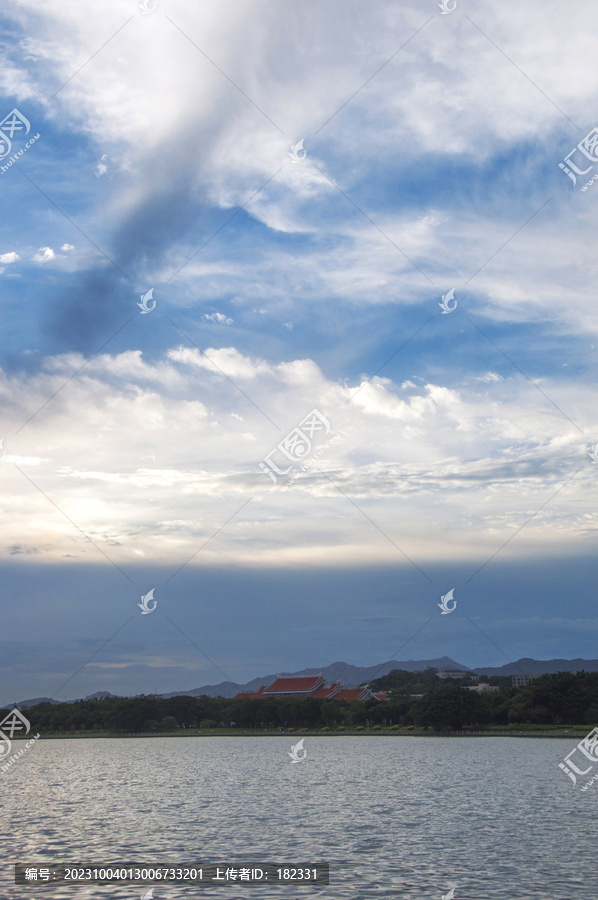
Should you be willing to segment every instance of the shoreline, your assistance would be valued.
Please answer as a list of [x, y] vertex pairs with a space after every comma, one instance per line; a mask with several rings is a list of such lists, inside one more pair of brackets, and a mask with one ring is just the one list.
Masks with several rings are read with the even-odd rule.
[[[413, 737], [444, 738], [448, 737], [475, 738], [510, 737], [565, 739], [571, 740], [580, 737], [584, 737], [592, 726], [572, 726], [568, 731], [474, 731], [412, 731], [394, 732], [389, 729], [377, 731], [362, 731], [348, 730], [341, 732], [323, 732], [318, 730], [302, 729], [287, 732], [231, 729], [212, 729], [200, 732], [190, 729], [167, 732], [99, 732], [41, 733], [40, 740], [80, 740], [106, 738], [110, 739], [153, 738], [208, 738], [231, 737], [274, 737], [294, 740], [309, 737], [333, 738], [338, 737]], [[12, 740], [17, 743], [26, 738], [16, 738]]]

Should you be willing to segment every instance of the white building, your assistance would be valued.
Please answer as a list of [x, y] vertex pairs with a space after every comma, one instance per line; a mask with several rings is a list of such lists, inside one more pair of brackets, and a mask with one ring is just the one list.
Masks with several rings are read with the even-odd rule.
[[453, 671], [449, 670], [438, 672], [436, 674], [439, 678], [444, 680], [450, 678], [455, 678], [453, 679], [468, 677], [472, 679], [477, 681], [479, 678], [479, 676], [469, 671], [457, 670]]
[[524, 687], [540, 676], [532, 674], [523, 674], [521, 675], [512, 675], [512, 686], [517, 687]]

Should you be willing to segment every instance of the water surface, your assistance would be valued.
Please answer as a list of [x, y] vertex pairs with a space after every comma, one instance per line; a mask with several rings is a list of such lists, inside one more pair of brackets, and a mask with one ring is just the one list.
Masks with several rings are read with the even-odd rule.
[[305, 737], [306, 760], [292, 765], [286, 752], [297, 739], [292, 736], [43, 740], [43, 736], [1, 779], [3, 867], [0, 871], [0, 898], [141, 898], [146, 886], [118, 885], [15, 887], [12, 866], [16, 861], [109, 864], [134, 861], [165, 865], [228, 862], [237, 867], [245, 862], [331, 862], [330, 887], [263, 886], [206, 887], [175, 885], [155, 886], [154, 899], [185, 897], [257, 897], [291, 900], [316, 894], [327, 900], [392, 897], [438, 900], [455, 885], [455, 899], [530, 898], [557, 900], [592, 897], [598, 892], [596, 868], [598, 829], [598, 784], [582, 794], [557, 767], [577, 741], [532, 738], [439, 738], [364, 736]]

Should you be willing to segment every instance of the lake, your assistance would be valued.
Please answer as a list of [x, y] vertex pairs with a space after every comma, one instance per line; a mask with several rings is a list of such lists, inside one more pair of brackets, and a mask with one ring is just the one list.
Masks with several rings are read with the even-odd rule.
[[598, 784], [581, 793], [557, 766], [579, 739], [344, 736], [305, 738], [306, 759], [294, 765], [287, 754], [296, 736], [43, 740], [43, 736], [1, 778], [3, 860], [0, 879], [0, 898], [140, 898], [150, 885], [14, 886], [14, 862], [111, 864], [130, 861], [166, 865], [228, 862], [237, 867], [245, 862], [331, 863], [331, 885], [314, 887], [155, 885], [154, 898], [234, 896], [292, 900], [313, 895], [331, 900], [389, 897], [439, 900], [453, 886], [456, 898], [538, 898], [556, 900], [594, 897], [598, 890], [597, 859]]

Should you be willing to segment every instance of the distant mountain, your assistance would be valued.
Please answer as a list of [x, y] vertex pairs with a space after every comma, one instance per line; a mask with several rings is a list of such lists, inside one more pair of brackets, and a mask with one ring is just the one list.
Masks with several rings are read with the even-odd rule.
[[[16, 705], [21, 709], [25, 709], [43, 703], [48, 703], [53, 705], [57, 705], [64, 702], [69, 703], [79, 702], [77, 700], [61, 701], [46, 697], [42, 697], [19, 701]], [[120, 696], [104, 691], [99, 691], [82, 699], [86, 700], [100, 700]]]
[[[361, 685], [387, 674], [394, 669], [400, 669], [412, 672], [422, 671], [430, 667], [441, 670], [470, 671], [475, 674], [490, 676], [494, 675], [509, 676], [513, 674], [552, 674], [560, 671], [573, 672], [584, 670], [588, 672], [598, 672], [598, 660], [573, 659], [536, 660], [529, 658], [523, 658], [499, 667], [480, 667], [471, 669], [445, 656], [440, 658], [427, 660], [393, 660], [369, 667], [360, 667], [341, 662], [336, 662], [326, 667], [307, 668], [296, 672], [281, 672], [256, 678], [244, 684], [227, 681], [214, 685], [206, 685], [187, 691], [176, 691], [159, 695], [165, 699], [177, 696], [195, 696], [204, 695], [229, 699], [241, 691], [255, 691], [259, 686], [272, 684], [278, 675], [291, 676], [306, 676], [322, 673], [327, 682], [340, 681], [346, 685]], [[45, 697], [19, 701], [18, 708], [25, 709], [43, 702], [54, 704], [62, 702]], [[104, 691], [99, 691], [83, 699], [90, 700], [120, 696]], [[72, 700], [67, 703], [77, 702]]]
[[53, 705], [58, 705], [64, 701], [58, 701], [51, 698], [45, 697], [35, 698], [18, 702], [17, 704], [8, 704], [3, 708], [11, 708], [15, 705], [20, 709], [26, 709], [35, 705], [43, 703], [49, 703]]
[[430, 667], [436, 668], [440, 671], [446, 669], [452, 670], [469, 671], [467, 667], [446, 656], [440, 658], [428, 660], [415, 660], [399, 661], [393, 660], [369, 667], [358, 667], [342, 662], [336, 662], [325, 668], [309, 668], [297, 673], [278, 673], [283, 674], [312, 675], [322, 673], [328, 681], [340, 681], [347, 684], [359, 685], [387, 674], [394, 669], [401, 669], [412, 672], [422, 671]]
[[214, 685], [208, 685], [187, 691], [177, 691], [159, 695], [161, 697], [167, 699], [177, 696], [195, 696], [206, 695], [212, 697], [220, 697], [228, 699], [233, 698], [239, 691], [255, 691], [262, 685], [271, 685], [277, 677], [273, 675], [260, 678], [256, 678], [246, 684], [240, 685], [233, 682], [227, 681]]
[[336, 662], [326, 667], [307, 668], [296, 672], [281, 672], [255, 679], [245, 684], [240, 685], [232, 682], [225, 682], [215, 685], [207, 685], [188, 691], [179, 691], [162, 695], [165, 698], [182, 695], [191, 696], [207, 695], [213, 697], [233, 698], [239, 691], [254, 691], [262, 685], [271, 685], [278, 675], [287, 676], [308, 676], [322, 673], [326, 680], [332, 682], [339, 681], [347, 685], [359, 685], [387, 674], [394, 669], [403, 669], [411, 672], [424, 670], [429, 667], [434, 667], [440, 670], [444, 669], [469, 671], [466, 667], [445, 656], [439, 659], [398, 661], [394, 660], [368, 667], [358, 667], [342, 662]]
[[587, 660], [579, 658], [574, 660], [556, 659], [541, 661], [528, 658], [522, 658], [514, 662], [495, 668], [476, 668], [471, 671], [481, 675], [494, 675], [509, 676], [515, 674], [533, 674], [537, 675], [550, 674], [562, 671], [571, 672], [578, 672], [584, 670], [588, 672], [598, 672], [598, 660]]
[[544, 661], [523, 658], [500, 667], [482, 667], [471, 669], [445, 656], [437, 659], [399, 661], [393, 660], [369, 667], [358, 667], [342, 662], [336, 662], [326, 667], [307, 668], [296, 672], [281, 672], [255, 679], [245, 684], [237, 684], [229, 681], [214, 685], [207, 685], [187, 691], [181, 691], [160, 695], [166, 698], [180, 695], [191, 696], [207, 695], [213, 697], [233, 698], [239, 691], [255, 691], [259, 686], [272, 684], [278, 675], [291, 676], [304, 676], [322, 673], [328, 681], [341, 681], [345, 684], [360, 685], [387, 674], [394, 669], [400, 669], [412, 672], [422, 671], [429, 667], [434, 667], [440, 670], [468, 671], [480, 675], [549, 674], [560, 671], [598, 671], [598, 660], [587, 660], [581, 659], [569, 660], [559, 659]]

